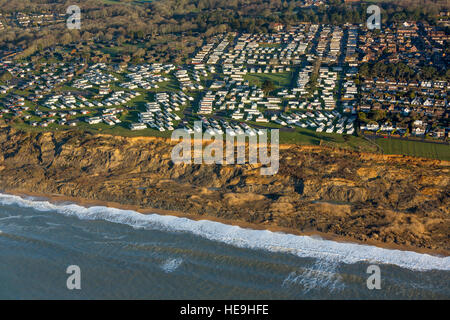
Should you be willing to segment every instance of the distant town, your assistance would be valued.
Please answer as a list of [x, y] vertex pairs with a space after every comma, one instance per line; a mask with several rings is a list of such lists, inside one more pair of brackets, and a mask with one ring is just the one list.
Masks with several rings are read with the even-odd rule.
[[[84, 58], [75, 44], [53, 46], [24, 58], [15, 59], [24, 49], [2, 50], [0, 64], [0, 116], [5, 122], [24, 128], [41, 128], [61, 130], [72, 127], [124, 134], [137, 131], [144, 135], [169, 136], [171, 131], [181, 127], [190, 133], [201, 130], [213, 134], [239, 134], [258, 135], [266, 128], [278, 128], [288, 136], [296, 132], [302, 135], [312, 134], [320, 140], [335, 136], [386, 137], [444, 142], [450, 137], [448, 95], [449, 91], [448, 52], [449, 35], [440, 27], [423, 22], [407, 21], [386, 26], [378, 30], [368, 30], [364, 24], [335, 25], [315, 23], [304, 23], [288, 26], [281, 23], [272, 23], [270, 33], [223, 32], [208, 38], [183, 63], [167, 62], [134, 62], [129, 59], [104, 59], [108, 48], [114, 46], [114, 40], [109, 43], [87, 40], [82, 43], [97, 53], [97, 60]], [[65, 19], [63, 15], [29, 15], [18, 13], [13, 16], [2, 16], [0, 28], [9, 22], [24, 28], [37, 27]], [[194, 127], [194, 121], [202, 120], [202, 128]]]

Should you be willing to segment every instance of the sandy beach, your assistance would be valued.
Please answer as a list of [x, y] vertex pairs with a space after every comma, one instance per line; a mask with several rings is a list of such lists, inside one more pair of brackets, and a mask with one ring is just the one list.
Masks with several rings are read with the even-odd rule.
[[171, 160], [172, 144], [162, 139], [135, 139], [109, 136], [89, 135], [73, 132], [62, 132], [35, 134], [3, 129], [0, 133], [0, 145], [4, 155], [0, 160], [0, 189], [10, 193], [39, 196], [55, 201], [68, 201], [89, 206], [99, 205], [133, 210], [144, 214], [153, 213], [189, 218], [195, 220], [211, 220], [253, 229], [261, 229], [300, 235], [312, 235], [331, 240], [366, 244], [381, 247], [450, 256], [449, 235], [449, 200], [450, 170], [448, 164], [441, 161], [406, 157], [391, 157], [366, 154], [324, 147], [292, 146], [288, 149], [280, 148], [279, 172], [274, 175], [260, 175], [260, 166], [247, 164], [235, 165], [217, 165], [174, 164]]
[[294, 229], [270, 225], [251, 223], [239, 220], [234, 220], [222, 219], [214, 216], [206, 215], [187, 214], [179, 211], [164, 210], [155, 208], [145, 207], [141, 207], [133, 205], [126, 205], [115, 202], [71, 197], [62, 195], [54, 194], [49, 195], [16, 189], [12, 190], [2, 190], [3, 193], [25, 197], [31, 197], [57, 204], [66, 202], [77, 204], [85, 207], [102, 206], [126, 210], [132, 210], [144, 214], [149, 214], [168, 215], [185, 218], [198, 221], [203, 220], [208, 220], [234, 226], [256, 230], [268, 230], [274, 232], [279, 232], [303, 236], [319, 237], [319, 238], [332, 241], [348, 243], [355, 243], [365, 245], [371, 245], [387, 249], [395, 250], [410, 251], [437, 256], [449, 256], [450, 253], [444, 250], [433, 250], [425, 249], [404, 245], [388, 244], [370, 240], [366, 241], [355, 241], [355, 239], [313, 231], [309, 232], [300, 232]]

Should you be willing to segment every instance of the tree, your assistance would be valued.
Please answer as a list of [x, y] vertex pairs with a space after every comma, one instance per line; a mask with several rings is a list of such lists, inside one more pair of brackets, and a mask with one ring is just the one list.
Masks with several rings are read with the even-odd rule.
[[12, 75], [6, 70], [0, 73], [0, 81], [7, 82], [5, 81], [10, 81], [12, 79]]
[[384, 110], [374, 110], [370, 112], [371, 117], [374, 121], [378, 121], [382, 120], [386, 118], [386, 111]]
[[365, 123], [367, 123], [370, 121], [367, 118], [366, 114], [363, 112], [359, 112], [358, 115], [359, 120]]
[[262, 89], [266, 95], [274, 90], [275, 90], [275, 86], [272, 81], [268, 80], [265, 80], [262, 85]]

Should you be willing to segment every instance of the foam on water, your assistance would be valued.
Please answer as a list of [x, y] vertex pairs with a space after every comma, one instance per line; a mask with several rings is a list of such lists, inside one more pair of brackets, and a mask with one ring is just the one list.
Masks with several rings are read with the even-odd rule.
[[41, 211], [54, 211], [67, 216], [74, 216], [81, 219], [94, 220], [102, 220], [129, 225], [135, 228], [176, 232], [187, 232], [210, 240], [217, 241], [242, 248], [259, 249], [275, 252], [286, 252], [302, 257], [316, 258], [322, 261], [332, 261], [339, 263], [353, 264], [359, 262], [364, 262], [396, 265], [405, 268], [422, 271], [427, 270], [450, 270], [450, 257], [440, 257], [408, 251], [386, 249], [373, 246], [350, 243], [344, 243], [320, 239], [315, 237], [294, 235], [268, 231], [247, 229], [206, 220], [196, 221], [190, 219], [156, 214], [143, 215], [135, 211], [112, 208], [102, 206], [86, 207], [74, 204], [54, 204], [46, 201], [24, 198], [14, 195], [0, 194], [0, 204], [7, 205], [12, 205], [30, 208]]
[[172, 259], [167, 259], [161, 266], [161, 267], [165, 272], [170, 273], [174, 271], [180, 266], [183, 261], [181, 258], [170, 258]]
[[321, 288], [325, 288], [331, 292], [343, 290], [345, 286], [339, 273], [337, 272], [339, 264], [338, 262], [330, 259], [319, 259], [311, 265], [298, 271], [291, 272], [282, 284], [283, 287], [302, 286], [304, 293], [307, 293], [313, 289]]

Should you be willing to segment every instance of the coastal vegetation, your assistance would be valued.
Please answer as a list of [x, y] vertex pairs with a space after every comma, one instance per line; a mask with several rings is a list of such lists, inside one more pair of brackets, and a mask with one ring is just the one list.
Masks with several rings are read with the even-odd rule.
[[450, 149], [449, 145], [440, 143], [434, 143], [422, 141], [410, 141], [398, 139], [390, 138], [377, 138], [376, 142], [382, 149], [385, 154], [400, 154], [418, 157], [421, 157], [433, 159], [439, 159], [443, 160], [450, 161]]

